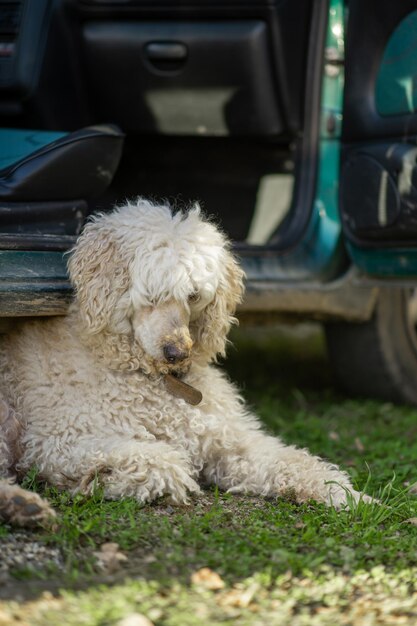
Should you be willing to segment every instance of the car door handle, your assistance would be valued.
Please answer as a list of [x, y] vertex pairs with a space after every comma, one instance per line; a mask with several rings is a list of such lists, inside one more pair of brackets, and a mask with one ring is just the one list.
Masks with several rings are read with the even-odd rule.
[[180, 42], [174, 42], [154, 41], [146, 44], [144, 50], [146, 60], [148, 67], [152, 72], [160, 75], [167, 74], [174, 74], [182, 70], [186, 62], [188, 55], [188, 50], [186, 45]]
[[146, 55], [149, 61], [154, 62], [168, 61], [177, 62], [185, 61], [187, 57], [188, 53], [186, 45], [179, 42], [151, 42], [146, 45], [145, 48]]

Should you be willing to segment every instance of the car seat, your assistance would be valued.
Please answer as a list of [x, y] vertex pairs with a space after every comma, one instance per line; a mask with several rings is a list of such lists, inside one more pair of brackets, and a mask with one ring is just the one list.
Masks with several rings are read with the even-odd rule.
[[82, 226], [89, 209], [88, 201], [100, 195], [111, 183], [121, 157], [124, 135], [115, 125], [101, 125], [88, 127], [69, 133], [15, 129], [0, 129], [0, 250], [65, 250], [71, 247]]

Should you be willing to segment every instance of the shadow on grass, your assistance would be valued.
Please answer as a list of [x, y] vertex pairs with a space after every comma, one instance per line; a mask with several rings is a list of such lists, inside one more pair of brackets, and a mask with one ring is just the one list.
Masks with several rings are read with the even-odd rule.
[[327, 391], [332, 385], [331, 369], [327, 356], [324, 336], [320, 325], [312, 324], [301, 324], [294, 326], [279, 326], [272, 328], [241, 327], [233, 330], [227, 356], [224, 365], [230, 376], [242, 389], [251, 392], [267, 391], [287, 395], [297, 388], [315, 392]]

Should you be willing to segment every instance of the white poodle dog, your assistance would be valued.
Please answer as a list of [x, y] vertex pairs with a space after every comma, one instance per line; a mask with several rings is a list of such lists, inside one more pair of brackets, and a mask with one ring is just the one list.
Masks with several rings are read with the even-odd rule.
[[[273, 497], [291, 492], [300, 503], [311, 499], [341, 508], [346, 502], [349, 491], [357, 501], [361, 495], [354, 491], [347, 475], [331, 464], [263, 432], [259, 420], [248, 410], [235, 387], [215, 365], [217, 356], [225, 354], [226, 339], [236, 307], [243, 297], [243, 273], [232, 254], [226, 237], [211, 223], [203, 218], [197, 205], [184, 213], [140, 199], [88, 222], [69, 259], [69, 274], [77, 294], [67, 316], [24, 322], [0, 342], [0, 390], [10, 407], [23, 417], [24, 428], [17, 468], [21, 473], [35, 465], [48, 483], [76, 492], [91, 493], [95, 485], [101, 485], [107, 498], [116, 499], [131, 496], [144, 503], [167, 494], [174, 503], [187, 503], [189, 494], [199, 494], [199, 483], [218, 485], [223, 490]], [[7, 469], [5, 460], [1, 472]]]

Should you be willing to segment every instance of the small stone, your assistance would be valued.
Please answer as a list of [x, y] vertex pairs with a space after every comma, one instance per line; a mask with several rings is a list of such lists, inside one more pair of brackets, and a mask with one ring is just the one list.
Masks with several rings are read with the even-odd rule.
[[141, 614], [137, 613], [133, 613], [127, 616], [118, 622], [116, 626], [153, 626], [153, 623], [145, 616]]

